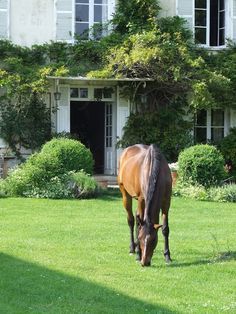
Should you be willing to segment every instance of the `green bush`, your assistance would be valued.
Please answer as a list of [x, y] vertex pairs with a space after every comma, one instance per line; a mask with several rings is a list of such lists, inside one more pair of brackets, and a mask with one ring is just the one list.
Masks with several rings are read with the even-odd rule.
[[232, 169], [233, 170], [229, 171], [229, 175], [233, 175], [236, 179], [236, 127], [231, 129], [229, 135], [223, 138], [219, 145], [219, 149], [222, 153], [224, 157], [226, 162], [231, 162], [232, 164]]
[[225, 177], [224, 164], [224, 159], [221, 153], [214, 147], [215, 146], [205, 145], [196, 145], [188, 148], [181, 152], [178, 159], [178, 163], [179, 169], [178, 173], [180, 182], [184, 184], [201, 185], [206, 187], [218, 185]]
[[[47, 165], [49, 171], [52, 166], [52, 171], [56, 171], [59, 173], [69, 171], [75, 171], [84, 170], [87, 174], [92, 174], [93, 170], [94, 161], [93, 160], [92, 154], [89, 149], [88, 149], [80, 142], [76, 140], [65, 138], [56, 138], [58, 139], [53, 139], [45, 144], [42, 148], [40, 155], [44, 158], [42, 162], [46, 167]], [[47, 160], [47, 156], [50, 156], [50, 160]], [[39, 166], [41, 162], [39, 158], [38, 159]]]
[[[62, 138], [64, 139], [54, 139], [44, 145], [41, 151], [33, 155], [23, 164], [10, 173], [2, 185], [2, 190], [6, 195], [15, 196], [40, 197], [55, 198], [62, 198], [79, 197], [79, 191], [83, 191], [82, 194], [87, 196], [96, 194], [97, 186], [95, 181], [85, 173], [85, 171], [91, 174], [93, 166], [93, 161], [91, 152], [82, 144], [75, 140]], [[78, 179], [83, 177], [83, 181]], [[78, 171], [79, 174], [75, 175]], [[77, 186], [77, 190], [74, 188]]]

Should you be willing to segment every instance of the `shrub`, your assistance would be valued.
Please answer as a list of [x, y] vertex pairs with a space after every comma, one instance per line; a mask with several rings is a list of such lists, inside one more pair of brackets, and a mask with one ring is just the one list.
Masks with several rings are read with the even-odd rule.
[[190, 185], [186, 186], [179, 183], [174, 187], [173, 192], [173, 196], [178, 196], [196, 199], [199, 200], [209, 201], [226, 202], [236, 202], [236, 184], [230, 184], [217, 187], [213, 187], [207, 188], [203, 186], [197, 185]]
[[97, 183], [94, 178], [88, 175], [82, 171], [78, 172], [69, 172], [59, 176], [53, 177], [47, 182], [45, 182], [44, 186], [32, 186], [27, 189], [23, 194], [24, 196], [29, 197], [44, 198], [57, 199], [80, 198], [91, 198], [96, 196], [100, 191]]
[[222, 202], [236, 202], [236, 184], [229, 184], [221, 187], [214, 187], [210, 188], [208, 192], [209, 198], [210, 200]]
[[178, 183], [174, 188], [173, 191], [173, 195], [175, 196], [179, 196], [184, 197], [191, 198], [199, 200], [208, 200], [207, 191], [205, 188], [205, 187], [198, 185], [199, 186], [194, 185], [190, 185], [186, 186], [187, 185], [182, 185]]
[[100, 189], [97, 183], [94, 178], [93, 178], [82, 171], [75, 173], [73, 173], [72, 177], [74, 184], [74, 189], [75, 197], [78, 198], [89, 198], [94, 197], [99, 193]]
[[233, 170], [229, 171], [229, 175], [233, 175], [236, 179], [236, 127], [231, 129], [229, 135], [223, 138], [219, 145], [219, 148], [223, 155], [225, 159], [226, 163], [231, 162], [232, 164], [232, 169]]
[[97, 196], [100, 191], [99, 187], [97, 183], [94, 178], [87, 174], [83, 171], [77, 172], [67, 172], [63, 174], [49, 178], [50, 179], [39, 182], [34, 182], [30, 183], [26, 180], [27, 174], [23, 171], [15, 170], [14, 173], [5, 180], [0, 185], [0, 197], [5, 195], [12, 196], [19, 196], [41, 198], [61, 199], [76, 198], [89, 198]]
[[219, 184], [223, 180], [225, 176], [224, 165], [224, 159], [221, 153], [214, 147], [214, 146], [207, 145], [196, 145], [188, 148], [181, 152], [178, 159], [179, 173], [179, 180], [183, 183], [195, 185], [201, 185], [207, 187], [212, 186]]
[[[65, 138], [56, 138], [58, 139], [53, 139], [45, 144], [42, 148], [40, 155], [40, 157], [43, 156], [44, 158], [42, 162], [43, 164], [48, 165], [49, 171], [51, 166], [53, 171], [58, 171], [58, 173], [69, 171], [78, 171], [83, 169], [87, 174], [92, 174], [93, 170], [93, 166], [94, 164], [92, 154], [89, 149], [88, 149], [80, 142], [76, 140]], [[46, 161], [48, 155], [50, 155], [50, 160]], [[41, 163], [40, 158], [37, 162]]]
[[[82, 195], [91, 195], [98, 188], [91, 177], [86, 180], [87, 175], [86, 175], [85, 171], [92, 173], [93, 161], [91, 152], [82, 144], [76, 140], [68, 139], [54, 139], [45, 144], [40, 152], [33, 155], [23, 164], [10, 173], [4, 183], [4, 191], [7, 195], [16, 196], [41, 197], [54, 198], [59, 198], [80, 197], [78, 191], [83, 191]], [[75, 175], [74, 173], [78, 172], [83, 171], [81, 175]], [[83, 181], [77, 178], [83, 177]], [[77, 190], [74, 189], [76, 185], [78, 186]]]

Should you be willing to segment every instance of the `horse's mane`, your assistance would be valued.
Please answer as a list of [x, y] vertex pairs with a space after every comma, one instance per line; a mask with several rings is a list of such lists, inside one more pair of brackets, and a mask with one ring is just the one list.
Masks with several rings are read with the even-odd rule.
[[149, 176], [148, 187], [146, 197], [146, 201], [145, 199], [146, 204], [145, 219], [150, 221], [151, 217], [151, 215], [150, 211], [155, 190], [160, 170], [160, 166], [162, 155], [159, 149], [156, 145], [152, 144], [149, 148], [147, 154], [150, 154], [150, 160], [151, 162]]

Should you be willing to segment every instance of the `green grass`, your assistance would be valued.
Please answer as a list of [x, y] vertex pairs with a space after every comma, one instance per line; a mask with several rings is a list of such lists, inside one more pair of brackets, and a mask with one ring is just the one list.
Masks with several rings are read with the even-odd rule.
[[115, 194], [109, 194], [95, 200], [49, 200], [27, 199], [0, 199], [0, 313], [109, 313], [236, 313], [235, 293], [236, 289], [236, 251], [235, 204], [225, 203], [203, 202], [173, 198], [170, 214], [170, 244], [173, 261], [170, 267], [165, 265], [162, 253], [164, 240], [159, 232], [159, 243], [150, 268], [143, 268], [135, 261], [135, 257], [128, 254], [129, 242], [129, 232], [120, 197]]

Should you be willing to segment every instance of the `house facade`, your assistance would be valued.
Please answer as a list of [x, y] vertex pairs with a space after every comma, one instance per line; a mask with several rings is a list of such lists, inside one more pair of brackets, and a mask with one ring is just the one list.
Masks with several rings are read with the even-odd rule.
[[[122, 137], [122, 130], [130, 113], [130, 105], [129, 100], [123, 98], [121, 92], [122, 80], [115, 80], [89, 79], [77, 76], [64, 78], [56, 77], [50, 77], [51, 89], [48, 95], [48, 102], [52, 109], [52, 124], [55, 132], [68, 132], [79, 134], [85, 144], [92, 150], [95, 160], [95, 169], [97, 173], [116, 174], [117, 168], [117, 162], [120, 152], [116, 147], [117, 140]], [[73, 44], [76, 34], [85, 36], [85, 39], [91, 37], [89, 29], [93, 24], [107, 23], [114, 13], [117, 0], [0, 0], [0, 38], [10, 40], [17, 45], [28, 46], [54, 41], [64, 41]], [[178, 15], [184, 18], [195, 37], [197, 43], [212, 50], [217, 50], [225, 48], [227, 38], [236, 41], [236, 0], [158, 0], [162, 9], [160, 15], [164, 17]], [[230, 128], [236, 126], [236, 111], [231, 109], [200, 110], [196, 117], [195, 136], [197, 141], [202, 142], [209, 140], [217, 140], [228, 134]], [[143, 80], [131, 80], [132, 84], [144, 84]], [[0, 147], [4, 147], [4, 143], [0, 141]]]

